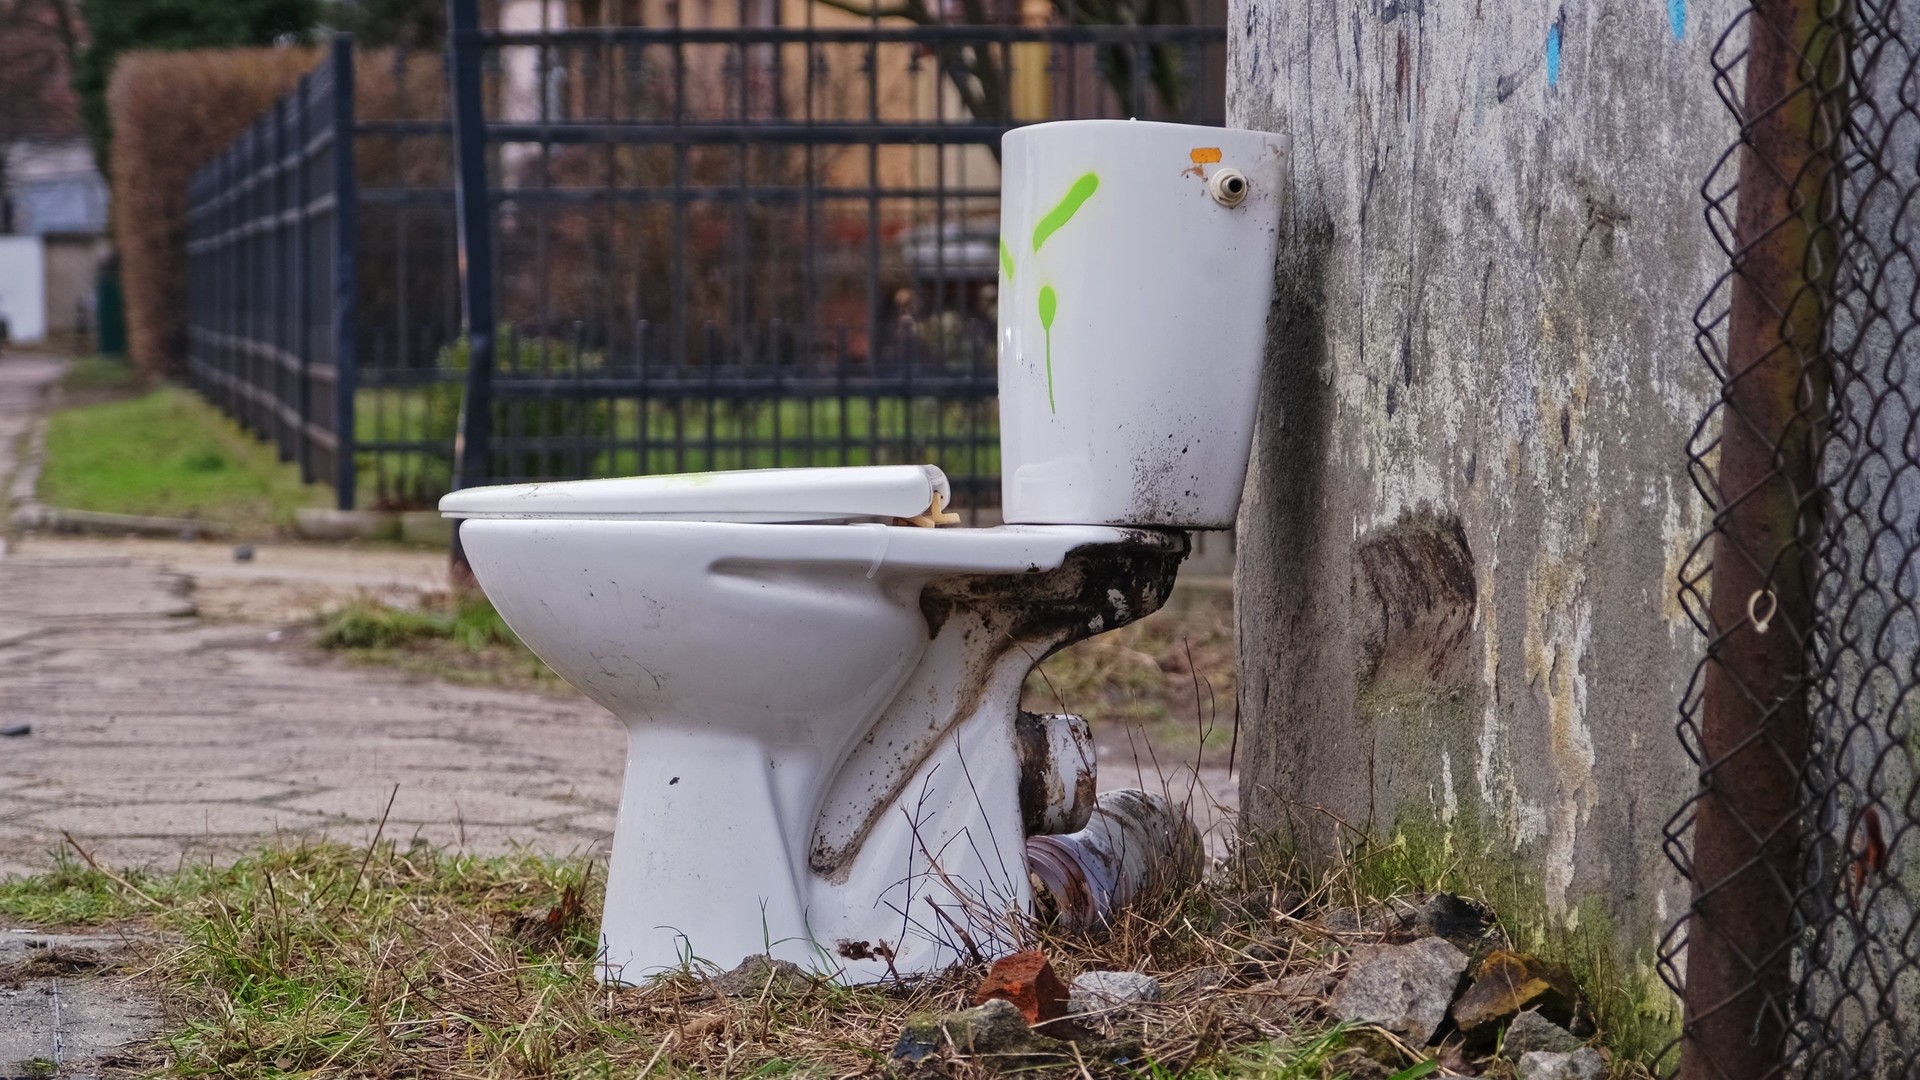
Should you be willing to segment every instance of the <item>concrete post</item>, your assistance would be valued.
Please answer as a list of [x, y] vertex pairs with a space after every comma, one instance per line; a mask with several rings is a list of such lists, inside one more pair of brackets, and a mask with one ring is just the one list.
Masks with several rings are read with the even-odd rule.
[[1245, 806], [1252, 825], [1278, 829], [1322, 856], [1360, 835], [1403, 840], [1410, 863], [1482, 890], [1540, 942], [1578, 931], [1618, 946], [1617, 956], [1648, 963], [1660, 932], [1689, 902], [1662, 849], [1661, 827], [1695, 783], [1674, 733], [1676, 705], [1698, 659], [1698, 638], [1675, 599], [1675, 577], [1707, 521], [1685, 475], [1685, 443], [1716, 389], [1694, 346], [1693, 312], [1725, 264], [1704, 226], [1699, 186], [1736, 134], [1712, 83], [1711, 49], [1736, 10], [1727, 0], [1424, 3], [1420, 0], [1236, 0], [1230, 20], [1230, 122], [1293, 134], [1292, 199], [1258, 439], [1237, 537]]

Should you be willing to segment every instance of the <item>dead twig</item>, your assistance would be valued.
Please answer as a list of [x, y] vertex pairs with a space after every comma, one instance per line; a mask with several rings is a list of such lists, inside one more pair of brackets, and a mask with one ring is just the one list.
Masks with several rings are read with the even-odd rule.
[[106, 877], [120, 887], [136, 896], [158, 910], [164, 910], [167, 906], [133, 884], [124, 877], [100, 865], [66, 830], [62, 830], [62, 835], [65, 840], [90, 868]]
[[398, 792], [399, 785], [397, 782], [394, 786], [378, 824], [374, 835], [368, 846], [349, 891], [336, 913], [344, 912], [351, 903], [380, 840]]

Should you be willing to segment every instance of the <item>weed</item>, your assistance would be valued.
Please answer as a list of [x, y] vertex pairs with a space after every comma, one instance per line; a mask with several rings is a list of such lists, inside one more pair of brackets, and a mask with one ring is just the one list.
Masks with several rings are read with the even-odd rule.
[[481, 596], [439, 594], [427, 597], [421, 607], [400, 607], [367, 598], [358, 599], [320, 617], [313, 643], [359, 662], [382, 664], [458, 682], [517, 685], [558, 691], [566, 685], [520, 642], [487, 600]]
[[443, 609], [413, 609], [396, 607], [370, 600], [355, 600], [324, 619], [315, 643], [324, 649], [394, 649], [414, 642], [432, 640], [449, 642], [465, 650], [478, 651], [495, 646], [516, 646], [519, 641], [484, 597], [462, 597], [451, 601], [443, 600]]

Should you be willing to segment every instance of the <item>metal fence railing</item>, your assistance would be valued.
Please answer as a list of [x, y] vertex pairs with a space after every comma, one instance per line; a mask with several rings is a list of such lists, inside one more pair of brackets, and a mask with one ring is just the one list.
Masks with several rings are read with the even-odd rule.
[[[925, 18], [854, 18], [843, 0], [729, 4], [683, 20], [681, 4], [621, 4], [623, 25], [579, 25], [588, 10], [604, 22], [607, 5], [455, 2], [446, 56], [362, 54], [352, 128], [358, 223], [346, 269], [354, 279], [352, 431], [352, 476], [339, 481], [341, 505], [426, 506], [456, 483], [453, 453], [464, 401], [478, 393], [487, 406], [471, 412], [463, 483], [778, 466], [930, 462], [945, 468], [966, 506], [992, 509], [998, 498], [995, 311], [998, 264], [998, 139], [1011, 127], [1050, 119], [1129, 116], [1223, 123], [1225, 36], [1217, 0], [1200, 0], [1193, 25], [1020, 25], [1019, 15], [905, 5]], [[194, 240], [197, 383], [238, 416], [242, 399], [298, 408], [284, 389], [213, 349], [238, 316], [230, 293], [200, 283], [250, 276], [245, 245]], [[247, 169], [216, 164], [195, 180], [195, 221], [211, 220]], [[456, 138], [448, 69], [468, 78], [470, 120]], [[479, 316], [463, 334], [463, 302]]]
[[188, 375], [195, 388], [254, 433], [276, 444], [283, 460], [298, 461], [304, 481], [325, 480], [335, 486], [342, 506], [351, 506], [354, 489], [354, 400], [356, 194], [352, 136], [354, 75], [351, 41], [342, 36], [321, 64], [191, 179], [188, 192], [189, 314]]
[[1920, 192], [1920, 30], [1904, 25], [1896, 0], [1753, 0], [1715, 49], [1717, 87], [1741, 124], [1741, 138], [1706, 186], [1710, 222], [1731, 266], [1697, 314], [1698, 341], [1723, 390], [1691, 446], [1693, 478], [1716, 514], [1682, 576], [1682, 598], [1706, 640], [1705, 655], [1682, 706], [1679, 734], [1701, 769], [1700, 791], [1670, 825], [1670, 852], [1694, 888], [1691, 909], [1666, 939], [1661, 969], [1687, 1006], [1677, 1062], [1682, 1077], [1912, 1077], [1920, 1050], [1920, 704], [1920, 281], [1910, 208]]

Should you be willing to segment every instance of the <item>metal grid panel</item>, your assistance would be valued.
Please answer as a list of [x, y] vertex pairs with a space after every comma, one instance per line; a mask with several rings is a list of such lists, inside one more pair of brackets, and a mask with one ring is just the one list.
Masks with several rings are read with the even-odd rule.
[[[638, 1], [595, 8], [607, 25], [579, 26], [587, 5], [551, 0], [536, 27], [500, 27], [498, 6], [483, 5], [479, 30], [452, 36], [449, 53], [476, 68], [481, 119], [474, 176], [491, 250], [490, 431], [476, 476], [502, 481], [667, 471], [931, 461], [947, 469], [967, 506], [992, 508], [998, 495], [995, 326], [999, 136], [1015, 125], [1057, 118], [1133, 116], [1221, 124], [1224, 110], [1224, 28], [1213, 25], [1019, 25], [966, 0], [928, 26], [836, 15], [826, 3]], [[451, 486], [468, 357], [461, 322], [454, 124], [443, 57], [399, 51], [362, 55], [357, 89], [344, 39], [325, 64], [194, 180], [191, 210], [193, 379], [213, 401], [336, 485], [341, 506], [428, 507]], [[304, 123], [303, 152], [271, 148]]]

